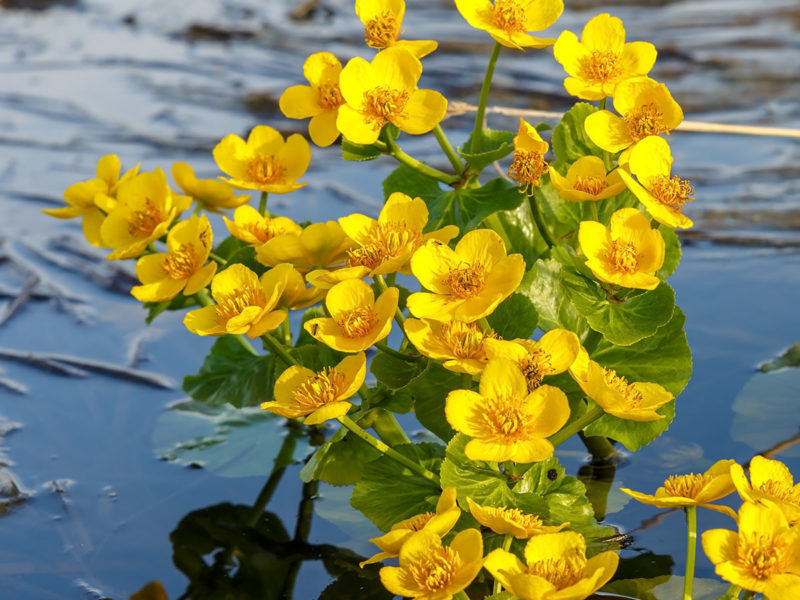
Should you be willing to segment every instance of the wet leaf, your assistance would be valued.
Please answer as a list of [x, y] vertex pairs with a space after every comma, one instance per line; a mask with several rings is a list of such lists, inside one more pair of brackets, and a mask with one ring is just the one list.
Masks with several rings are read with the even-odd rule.
[[786, 350], [779, 358], [766, 362], [759, 366], [759, 369], [763, 372], [771, 372], [786, 367], [796, 367], [800, 366], [800, 341]]
[[478, 143], [476, 148], [472, 149], [472, 133], [463, 146], [458, 148], [458, 152], [467, 162], [472, 169], [479, 172], [492, 163], [505, 157], [514, 150], [513, 141], [515, 134], [509, 131], [493, 130], [487, 128], [482, 130], [478, 137]]
[[355, 484], [362, 476], [365, 468], [368, 463], [380, 457], [381, 453], [348, 432], [345, 428], [341, 429], [315, 451], [300, 473], [301, 480], [305, 482], [317, 479], [334, 486], [341, 486]]
[[434, 361], [430, 361], [427, 370], [406, 389], [414, 397], [415, 414], [418, 421], [429, 430], [446, 442], [450, 440], [455, 433], [446, 420], [444, 411], [447, 394], [451, 391], [461, 387], [461, 375], [445, 369]]
[[[395, 192], [401, 192], [413, 198], [418, 196], [427, 202], [434, 200], [443, 191], [437, 180], [422, 174], [417, 170], [405, 165], [399, 165], [383, 182], [384, 197], [388, 199], [391, 194]], [[428, 225], [425, 230], [429, 231], [435, 229], [429, 221]]]
[[603, 156], [603, 151], [590, 139], [586, 133], [584, 124], [586, 117], [598, 110], [598, 108], [585, 102], [579, 102], [564, 114], [560, 123], [554, 128], [551, 142], [553, 151], [559, 163], [570, 164], [587, 155]]
[[571, 302], [562, 278], [562, 265], [554, 258], [538, 260], [524, 277], [516, 293], [525, 294], [532, 302], [538, 314], [538, 325], [544, 332], [557, 328], [564, 328], [574, 332], [581, 338], [589, 330], [585, 319], [575, 309]]
[[513, 339], [517, 338], [528, 339], [534, 332], [536, 328], [537, 318], [536, 310], [530, 298], [522, 294], [514, 293], [501, 303], [487, 319], [493, 330], [504, 339]]

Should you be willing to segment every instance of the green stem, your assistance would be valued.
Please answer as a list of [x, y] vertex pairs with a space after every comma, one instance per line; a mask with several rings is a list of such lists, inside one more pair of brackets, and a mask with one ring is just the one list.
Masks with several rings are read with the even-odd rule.
[[419, 361], [421, 357], [419, 356], [412, 356], [399, 351], [395, 350], [390, 347], [384, 342], [378, 340], [374, 345], [381, 351], [395, 358], [408, 362], [414, 363]]
[[[507, 553], [510, 549], [511, 544], [513, 540], [513, 534], [507, 533], [504, 538], [502, 548]], [[502, 590], [501, 584], [499, 580], [495, 578], [493, 589], [493, 595], [499, 594]]]
[[[603, 161], [607, 172], [611, 171], [613, 167], [610, 154], [607, 150], [603, 150]], [[607, 110], [607, 97], [605, 97], [600, 100], [599, 105], [600, 110]]]
[[391, 136], [387, 136], [386, 141], [389, 152], [398, 162], [410, 167], [427, 176], [435, 179], [449, 185], [453, 184], [459, 181], [460, 177], [448, 174], [429, 166], [414, 158], [402, 151]]
[[289, 319], [287, 318], [280, 324], [279, 331], [283, 339], [283, 344], [290, 346], [292, 345], [292, 337]]
[[353, 420], [346, 416], [342, 416], [337, 418], [339, 422], [364, 442], [396, 462], [404, 466], [419, 475], [429, 480], [437, 486], [439, 486], [439, 477], [418, 463], [406, 457], [371, 435], [355, 423]]
[[411, 443], [411, 441], [396, 419], [393, 413], [387, 410], [381, 409], [377, 409], [375, 418], [373, 419], [372, 426], [375, 431], [384, 442], [391, 446]]
[[[378, 287], [381, 293], [383, 293], [388, 290], [388, 286], [385, 280], [382, 275], [377, 274], [373, 276], [373, 280]], [[395, 320], [400, 327], [403, 332], [405, 332], [405, 318], [402, 312], [398, 306], [395, 311]]]
[[268, 193], [263, 191], [261, 193], [259, 205], [259, 211], [262, 216], [266, 216], [267, 204]]
[[687, 526], [687, 537], [686, 566], [684, 584], [683, 600], [692, 600], [694, 569], [695, 571], [695, 561], [697, 541], [697, 521], [696, 506], [686, 506], [684, 509], [686, 514]]
[[268, 333], [261, 336], [261, 338], [269, 350], [274, 354], [280, 357], [288, 366], [299, 365], [299, 363], [292, 357], [288, 353], [282, 344]]
[[478, 323], [483, 332], [488, 334], [494, 331], [493, 330], [493, 329], [489, 323], [487, 318], [486, 317], [482, 317], [482, 318], [478, 320]]
[[486, 70], [482, 86], [471, 141], [470, 150], [473, 154], [477, 151], [478, 139], [482, 132], [486, 107], [488, 100], [494, 70], [502, 47], [500, 43], [496, 42], [489, 60]]
[[543, 220], [539, 206], [537, 195], [535, 193], [529, 197], [529, 203], [531, 211], [535, 224], [549, 248], [553, 248], [555, 244]]
[[615, 457], [617, 452], [613, 445], [608, 438], [601, 436], [586, 436], [581, 432], [579, 436], [587, 450], [591, 454], [593, 461], [598, 462], [608, 461]]
[[753, 600], [755, 596], [755, 592], [753, 591], [746, 591], [744, 595], [741, 600]]
[[507, 252], [511, 252], [512, 246], [510, 238], [499, 216], [499, 211], [493, 213], [484, 219], [484, 223], [500, 235], [505, 245]]
[[209, 257], [216, 262], [221, 266], [226, 266], [227, 264], [227, 260], [223, 258], [212, 252], [210, 254], [209, 252]]
[[433, 133], [454, 169], [456, 174], [458, 174], [462, 172], [464, 168], [460, 158], [452, 146], [439, 123], [433, 130]]
[[742, 588], [733, 584], [731, 584], [729, 588], [725, 594], [719, 600], [734, 600], [738, 598]]
[[596, 201], [586, 201], [584, 203], [586, 216], [585, 220], [592, 221], [599, 221], [597, 205]]
[[555, 448], [599, 418], [606, 412], [598, 405], [594, 403], [594, 406], [588, 409], [586, 413], [571, 423], [567, 425], [555, 434], [549, 438]]

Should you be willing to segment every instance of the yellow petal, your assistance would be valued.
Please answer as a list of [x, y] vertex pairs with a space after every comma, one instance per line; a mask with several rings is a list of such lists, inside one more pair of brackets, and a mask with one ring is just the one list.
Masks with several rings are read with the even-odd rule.
[[553, 48], [554, 56], [557, 61], [562, 65], [568, 74], [577, 77], [582, 71], [582, 62], [590, 56], [590, 52], [581, 43], [573, 32], [564, 30], [558, 37]]
[[540, 31], [546, 29], [554, 24], [563, 11], [563, 2], [560, 0], [534, 0], [526, 2], [525, 8], [525, 31]]
[[338, 81], [342, 66], [339, 60], [332, 54], [328, 52], [318, 52], [310, 55], [304, 63], [303, 68], [304, 75], [309, 82], [314, 86], [318, 86], [323, 83], [328, 82], [334, 82]]
[[374, 73], [379, 73], [381, 84], [391, 89], [402, 90], [414, 90], [422, 73], [422, 65], [418, 58], [402, 47], [391, 47], [378, 53], [371, 63]]
[[364, 114], [354, 109], [349, 105], [343, 105], [339, 108], [336, 122], [336, 126], [343, 136], [354, 143], [367, 145], [372, 144], [378, 139], [380, 132], [380, 128], [375, 128], [372, 123], [367, 122]]
[[584, 124], [585, 130], [590, 139], [599, 147], [610, 152], [617, 152], [627, 147], [632, 144], [634, 140], [630, 135], [625, 121], [619, 117], [606, 110], [600, 110], [589, 115], [585, 120]]
[[370, 306], [374, 304], [374, 293], [371, 287], [363, 281], [358, 279], [355, 279], [342, 282], [330, 289], [326, 298], [326, 305], [332, 317], [335, 319], [340, 315], [361, 307]]
[[482, 396], [489, 398], [519, 398], [527, 395], [527, 384], [524, 377], [515, 363], [506, 359], [498, 358], [489, 361], [480, 380], [479, 389]]
[[412, 198], [401, 192], [395, 192], [390, 195], [381, 211], [378, 219], [378, 223], [385, 224], [400, 222], [404, 223], [405, 227], [412, 231], [420, 232], [424, 229], [428, 222], [429, 212], [425, 203], [421, 198]]
[[319, 96], [316, 90], [309, 86], [301, 85], [295, 85], [285, 90], [279, 100], [279, 107], [281, 111], [286, 117], [296, 119], [302, 119], [315, 116], [324, 110], [319, 103]]
[[506, 257], [506, 248], [502, 239], [493, 229], [478, 229], [465, 234], [455, 247], [455, 254], [463, 261], [473, 264], [483, 265], [486, 271], [490, 271], [499, 262]]
[[481, 411], [481, 406], [483, 399], [481, 395], [471, 390], [453, 390], [448, 395], [446, 399], [445, 414], [447, 420], [451, 427], [456, 430], [466, 434], [472, 437], [479, 435], [482, 431], [482, 425], [479, 418]]
[[541, 385], [532, 392], [527, 398], [528, 413], [533, 417], [534, 426], [530, 432], [538, 437], [547, 437], [557, 432], [566, 424], [570, 414], [569, 404], [565, 394], [558, 388], [548, 385]]
[[311, 157], [309, 144], [301, 134], [292, 134], [287, 139], [285, 143], [280, 149], [276, 156], [280, 159], [280, 164], [284, 166], [285, 170], [283, 177], [289, 181], [294, 181], [303, 175], [306, 171], [310, 163]]
[[340, 133], [337, 124], [338, 113], [339, 109], [333, 110], [324, 110], [313, 117], [309, 123], [309, 134], [313, 142], [320, 147], [327, 147], [334, 143]]
[[352, 403], [342, 401], [340, 402], [334, 402], [326, 404], [313, 412], [304, 420], [304, 425], [317, 425], [323, 423], [328, 420], [337, 418], [346, 414], [352, 406]]
[[738, 534], [732, 531], [723, 529], [714, 529], [703, 532], [701, 540], [703, 549], [710, 561], [715, 565], [723, 562], [736, 560], [738, 553]]
[[581, 43], [593, 50], [605, 51], [617, 53], [621, 52], [625, 43], [625, 30], [622, 22], [618, 17], [613, 17], [606, 13], [595, 16], [584, 27], [581, 38]]
[[442, 94], [434, 90], [420, 89], [413, 92], [401, 114], [392, 121], [403, 131], [412, 134], [424, 134], [434, 129], [439, 122], [443, 119], [447, 109], [447, 100]]

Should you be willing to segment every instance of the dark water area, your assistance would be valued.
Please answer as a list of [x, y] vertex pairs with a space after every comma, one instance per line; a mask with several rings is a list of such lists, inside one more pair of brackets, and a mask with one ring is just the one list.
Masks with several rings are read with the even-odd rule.
[[[0, 328], [0, 599], [126, 599], [150, 580], [160, 580], [173, 600], [195, 585], [193, 598], [278, 598], [293, 586], [295, 599], [382, 598], [375, 568], [360, 571], [354, 563], [373, 552], [374, 526], [348, 505], [350, 488], [302, 486], [295, 463], [266, 486], [273, 459], [289, 434], [253, 411], [240, 418], [224, 411], [203, 414], [183, 400], [181, 377], [197, 370], [213, 341], [188, 333], [178, 312], [163, 315], [147, 328], [141, 306], [128, 294], [134, 264], [107, 263], [82, 240], [79, 223], [46, 218], [39, 210], [61, 205], [65, 187], [92, 176], [99, 156], [116, 152], [127, 169], [137, 163], [147, 170], [186, 160], [205, 178], [219, 174], [209, 151], [227, 133], [243, 134], [258, 123], [305, 132], [305, 123], [282, 119], [275, 105], [284, 88], [301, 82], [301, 66], [307, 54], [327, 49], [343, 59], [367, 55], [351, 1], [289, 2], [270, 0], [88, 0], [58, 3], [0, 0], [0, 315], [27, 286], [33, 295]], [[698, 198], [686, 209], [701, 234], [684, 240], [683, 263], [670, 281], [687, 316], [686, 330], [694, 356], [694, 377], [677, 402], [677, 416], [668, 432], [615, 469], [604, 520], [629, 536], [622, 555], [630, 573], [664, 573], [658, 600], [677, 597], [684, 565], [684, 516], [627, 501], [618, 486], [652, 492], [669, 474], [703, 470], [722, 457], [742, 461], [770, 449], [800, 475], [800, 368], [759, 373], [757, 367], [800, 340], [796, 302], [800, 289], [800, 143], [789, 139], [675, 132], [671, 137], [676, 172], [694, 182]], [[604, 3], [582, 0], [570, 3], [552, 31], [579, 30], [592, 15], [607, 11], [624, 19], [629, 38], [652, 41], [660, 51], [654, 77], [667, 83], [689, 119], [800, 128], [800, 8], [795, 0]], [[404, 27], [410, 39], [438, 39], [441, 49], [427, 59], [421, 87], [436, 87], [451, 99], [475, 103], [491, 43], [463, 21], [449, 1], [409, 1]], [[313, 148], [307, 188], [270, 199], [272, 210], [296, 219], [330, 220], [355, 211], [376, 216], [382, 201], [381, 181], [394, 168], [387, 158], [364, 166], [341, 161], [338, 148]], [[572, 104], [562, 86], [563, 73], [550, 52], [501, 54], [492, 104], [561, 111]], [[45, 355], [59, 353], [124, 369], [125, 378], [79, 363], [69, 372], [54, 372]], [[716, 598], [724, 589], [699, 551], [697, 598]], [[569, 443], [558, 454], [570, 475], [586, 467], [583, 446]], [[419, 158], [446, 165], [430, 140], [413, 140], [405, 148]], [[454, 143], [463, 144], [470, 126], [468, 115], [443, 124]], [[235, 567], [222, 578], [214, 563], [232, 543], [240, 548]], [[699, 528], [732, 527], [727, 517], [705, 510]], [[490, 126], [514, 129], [514, 119], [491, 115]], [[313, 440], [296, 438], [296, 460]], [[269, 497], [264, 516], [252, 508]]]

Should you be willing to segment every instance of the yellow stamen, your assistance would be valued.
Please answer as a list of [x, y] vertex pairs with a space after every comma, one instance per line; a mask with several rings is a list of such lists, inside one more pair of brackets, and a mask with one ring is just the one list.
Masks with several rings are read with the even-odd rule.
[[426, 512], [401, 521], [393, 525], [391, 529], [394, 530], [401, 529], [405, 529], [413, 531], [421, 531], [425, 526], [436, 514], [432, 512]]
[[454, 578], [457, 572], [461, 562], [459, 555], [448, 547], [434, 547], [413, 558], [413, 562], [408, 567], [411, 576], [420, 589], [435, 592], [447, 588]]
[[422, 245], [423, 238], [421, 233], [410, 229], [404, 221], [394, 221], [381, 224], [371, 230], [370, 235], [370, 243], [347, 252], [348, 256], [347, 261], [349, 266], [366, 266], [371, 270], [375, 269], [385, 261], [406, 254], [410, 255]]
[[586, 565], [586, 558], [577, 553], [573, 555], [557, 559], [548, 559], [534, 562], [528, 566], [528, 571], [531, 575], [535, 575], [544, 578], [552, 584], [559, 590], [566, 588], [575, 584], [582, 579], [584, 569]]
[[378, 130], [382, 128], [386, 123], [403, 115], [403, 111], [410, 97], [410, 92], [407, 90], [400, 90], [392, 89], [387, 86], [379, 86], [364, 92], [363, 111], [366, 115], [367, 122], [372, 124], [373, 129]]
[[530, 393], [541, 385], [545, 375], [549, 374], [553, 371], [550, 354], [541, 349], [536, 350], [522, 358], [517, 363], [526, 380], [528, 392]]
[[196, 260], [193, 246], [190, 244], [182, 244], [179, 248], [169, 253], [162, 264], [162, 269], [171, 279], [178, 280], [189, 278], [194, 273]]
[[394, 14], [388, 11], [386, 11], [368, 21], [365, 26], [365, 42], [368, 47], [378, 49], [384, 49], [392, 45], [396, 42], [399, 35], [399, 25]]
[[478, 294], [483, 289], [484, 283], [485, 269], [483, 265], [479, 264], [473, 265], [464, 261], [458, 267], [450, 269], [448, 275], [441, 283], [450, 288], [451, 294], [459, 298], [463, 299], [472, 297]]
[[611, 51], [606, 51], [594, 50], [590, 56], [585, 56], [581, 62], [581, 68], [583, 76], [587, 80], [598, 83], [604, 83], [618, 78], [623, 72], [623, 68], [619, 63], [619, 54]]
[[140, 210], [133, 211], [128, 221], [128, 230], [129, 234], [138, 238], [148, 237], [163, 220], [162, 216], [151, 200], [147, 197], [144, 207]]
[[529, 195], [533, 192], [533, 188], [540, 186], [540, 178], [547, 170], [547, 164], [544, 160], [542, 153], [534, 151], [522, 150], [515, 150], [513, 160], [507, 171], [508, 175], [518, 183], [521, 187], [522, 191], [528, 191]]
[[250, 160], [248, 167], [248, 173], [250, 180], [262, 184], [268, 184], [280, 181], [283, 177], [286, 169], [280, 162], [277, 157], [270, 155], [257, 155]]
[[742, 568], [754, 577], [761, 580], [767, 579], [772, 575], [785, 572], [789, 565], [790, 557], [786, 543], [781, 540], [776, 540], [763, 534], [753, 533], [746, 535], [740, 533], [738, 537], [737, 553], [738, 561]]
[[676, 210], [680, 211], [686, 203], [694, 199], [694, 190], [689, 181], [676, 176], [657, 175], [649, 179], [648, 184], [649, 190], [652, 194], [659, 202]]
[[372, 270], [376, 269], [379, 266], [386, 260], [386, 253], [382, 245], [374, 243], [356, 248], [347, 251], [347, 262], [348, 266], [364, 266]]
[[668, 496], [694, 499], [712, 480], [712, 476], [707, 474], [697, 474], [692, 473], [685, 475], [674, 475], [669, 477], [664, 483], [664, 488], [665, 492]]
[[318, 101], [320, 106], [324, 109], [335, 109], [345, 103], [338, 83], [328, 82], [324, 82], [318, 88]]
[[495, 398], [487, 400], [483, 407], [483, 412], [480, 416], [488, 437], [502, 438], [511, 441], [526, 439], [528, 431], [533, 424], [528, 414], [525, 410], [524, 399], [520, 398]]
[[607, 252], [607, 260], [618, 272], [631, 273], [636, 272], [639, 262], [639, 255], [637, 250], [633, 243], [622, 240], [613, 240]]
[[219, 321], [226, 322], [230, 319], [241, 314], [246, 307], [253, 306], [265, 307], [266, 301], [262, 287], [254, 287], [241, 289], [230, 295], [223, 296], [217, 300], [216, 314]]
[[336, 318], [336, 322], [343, 331], [344, 335], [349, 338], [358, 338], [363, 337], [369, 333], [379, 320], [378, 316], [371, 306], [362, 306], [343, 313]]
[[516, 508], [511, 509], [505, 508], [484, 507], [483, 510], [489, 515], [493, 517], [499, 518], [525, 529], [532, 529], [542, 526], [542, 521], [538, 515], [531, 514], [522, 512], [520, 509]]
[[266, 219], [262, 221], [253, 221], [245, 223], [240, 226], [250, 233], [257, 239], [262, 242], [266, 242], [286, 232], [284, 228], [273, 225], [269, 220]]
[[642, 395], [629, 383], [625, 377], [620, 376], [612, 369], [604, 369], [605, 375], [605, 380], [608, 385], [623, 396], [625, 400], [625, 405], [627, 409], [636, 409], [640, 406], [642, 399]]
[[292, 398], [299, 408], [311, 412], [331, 402], [335, 402], [344, 389], [346, 381], [346, 375], [333, 368], [326, 368], [316, 373], [301, 384], [293, 391]]
[[629, 135], [637, 142], [646, 137], [652, 135], [657, 135], [668, 131], [661, 112], [653, 102], [635, 107], [624, 116]]
[[781, 482], [770, 479], [762, 483], [758, 489], [766, 495], [779, 500], [796, 505], [800, 508], [800, 490]]
[[498, 337], [494, 333], [487, 335], [481, 330], [477, 323], [468, 323], [460, 321], [450, 321], [442, 324], [441, 336], [444, 342], [451, 350], [455, 357], [464, 359], [473, 358], [485, 358], [483, 343], [487, 337]]
[[577, 176], [573, 184], [573, 188], [578, 191], [581, 191], [593, 195], [597, 195], [607, 188], [609, 184], [606, 178], [601, 176]]
[[491, 19], [492, 25], [509, 33], [521, 33], [526, 31], [525, 22], [525, 11], [523, 7], [518, 4], [517, 0], [496, 0], [494, 5]]

